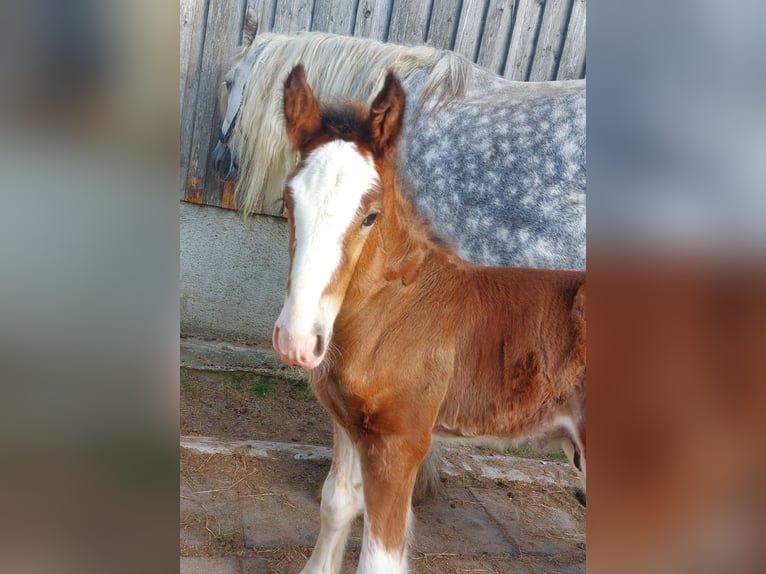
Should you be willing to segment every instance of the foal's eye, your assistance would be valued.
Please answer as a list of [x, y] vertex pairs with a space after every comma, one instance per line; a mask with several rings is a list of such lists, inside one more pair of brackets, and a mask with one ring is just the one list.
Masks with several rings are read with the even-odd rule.
[[373, 212], [366, 216], [362, 223], [363, 228], [364, 227], [370, 227], [375, 221], [378, 215], [378, 213], [377, 212]]

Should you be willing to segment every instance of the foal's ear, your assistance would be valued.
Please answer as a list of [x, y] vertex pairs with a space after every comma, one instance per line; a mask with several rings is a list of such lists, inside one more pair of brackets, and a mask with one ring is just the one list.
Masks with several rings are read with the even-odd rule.
[[401, 131], [402, 127], [406, 101], [406, 96], [399, 80], [393, 72], [388, 72], [383, 87], [376, 97], [371, 106], [370, 113], [370, 121], [373, 150], [378, 154], [385, 155], [393, 151]]
[[307, 138], [320, 128], [320, 120], [317, 101], [306, 79], [305, 72], [302, 64], [298, 64], [290, 73], [285, 82], [283, 96], [283, 105], [288, 139], [293, 147], [297, 149], [306, 142]]

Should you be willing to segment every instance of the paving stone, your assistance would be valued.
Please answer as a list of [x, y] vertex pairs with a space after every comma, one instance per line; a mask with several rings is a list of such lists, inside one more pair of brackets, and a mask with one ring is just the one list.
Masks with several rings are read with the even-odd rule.
[[579, 522], [564, 510], [528, 501], [512, 500], [502, 491], [474, 488], [469, 489], [496, 524], [500, 524], [507, 537], [515, 541], [517, 549], [526, 554], [553, 556], [560, 556], [574, 553], [578, 555], [585, 541], [584, 524]]
[[507, 536], [503, 530], [466, 488], [452, 487], [444, 489], [444, 496], [415, 508], [414, 512], [416, 519], [414, 534], [413, 549], [426, 553], [460, 553], [477, 555], [490, 554], [515, 553], [517, 548], [512, 539]]
[[[576, 478], [566, 465], [535, 460], [513, 460], [467, 451], [450, 450], [445, 458], [453, 472], [466, 477], [464, 482], [446, 486], [442, 495], [414, 509], [414, 539], [411, 547], [412, 571], [418, 574], [445, 574], [463, 571], [488, 572], [499, 574], [585, 574], [585, 510], [568, 499], [564, 489]], [[255, 460], [270, 459], [268, 465], [262, 463], [263, 474], [253, 475], [247, 488], [218, 488], [216, 480], [200, 481], [200, 486], [181, 482], [181, 543], [189, 548], [201, 550], [209, 546], [211, 534], [204, 529], [205, 519], [214, 532], [222, 532], [231, 548], [249, 549], [252, 556], [216, 558], [181, 557], [181, 574], [248, 574], [276, 572], [287, 574], [299, 572], [316, 540], [320, 523], [320, 510], [317, 491], [322, 480], [313, 460], [304, 460], [294, 444], [281, 447], [276, 443], [260, 443], [249, 450]], [[363, 524], [360, 516], [353, 524], [342, 573], [356, 571]]]
[[586, 574], [586, 565], [584, 560], [575, 563], [563, 564], [559, 562], [553, 563], [549, 561], [540, 559], [531, 560], [526, 563], [527, 571], [531, 574]]
[[313, 546], [319, 531], [320, 517], [319, 503], [315, 499], [312, 493], [295, 487], [275, 489], [273, 495], [254, 497], [241, 500], [241, 509], [244, 532], [245, 548], [273, 548], [290, 545]]
[[[182, 557], [180, 559], [180, 574], [244, 574], [240, 560], [235, 557], [222, 557], [218, 558], [198, 557]], [[266, 570], [261, 571], [266, 573]]]
[[250, 557], [246, 558], [242, 558], [241, 561], [242, 574], [266, 574], [274, 571], [274, 569], [270, 562], [264, 558], [254, 557]]
[[240, 504], [238, 495], [232, 491], [196, 494], [187, 486], [182, 484], [180, 505], [181, 521], [180, 542], [194, 548], [203, 548], [208, 545], [211, 534], [205, 529], [205, 525], [215, 533], [227, 538], [237, 538], [242, 539], [243, 535], [242, 517], [239, 511]]

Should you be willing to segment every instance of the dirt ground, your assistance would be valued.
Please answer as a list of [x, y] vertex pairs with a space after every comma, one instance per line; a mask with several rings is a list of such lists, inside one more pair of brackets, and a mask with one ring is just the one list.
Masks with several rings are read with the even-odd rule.
[[307, 382], [272, 379], [247, 373], [232, 372], [200, 371], [181, 369], [180, 435], [213, 436], [218, 438], [266, 440], [332, 446], [332, 425], [330, 419], [314, 396]]
[[[319, 527], [319, 492], [330, 465], [329, 454], [332, 441], [332, 424], [305, 382], [274, 380], [255, 375], [181, 369], [181, 435], [193, 444], [198, 437], [213, 437], [222, 443], [237, 441], [267, 441], [283, 445], [263, 457], [238, 447], [221, 453], [200, 448], [181, 448], [181, 574], [200, 572], [299, 572], [310, 555]], [[576, 480], [573, 472], [553, 458], [514, 459], [511, 474], [500, 475], [485, 464], [504, 463], [506, 458], [486, 449], [445, 451], [441, 494], [415, 508], [415, 538], [409, 555], [413, 573], [505, 572], [585, 572], [585, 510], [573, 496]], [[358, 559], [362, 526], [360, 517], [354, 525], [345, 558], [343, 572], [353, 572]], [[293, 454], [288, 445], [316, 447], [318, 454]]]

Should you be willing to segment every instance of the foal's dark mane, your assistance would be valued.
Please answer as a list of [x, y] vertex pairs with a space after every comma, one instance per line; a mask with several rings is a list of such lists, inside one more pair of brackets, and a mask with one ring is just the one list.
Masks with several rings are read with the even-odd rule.
[[322, 104], [319, 111], [322, 131], [339, 138], [364, 144], [368, 144], [371, 137], [367, 120], [367, 113], [360, 105], [352, 101]]

